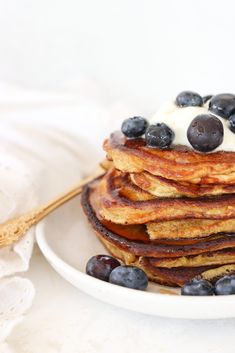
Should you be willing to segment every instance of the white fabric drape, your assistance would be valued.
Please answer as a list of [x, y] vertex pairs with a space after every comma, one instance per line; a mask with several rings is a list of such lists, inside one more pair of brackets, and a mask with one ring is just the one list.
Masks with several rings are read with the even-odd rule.
[[[103, 138], [107, 136], [110, 131], [120, 126], [120, 122], [131, 113], [131, 109], [127, 108], [116, 102], [110, 103], [97, 94], [97, 89], [92, 86], [92, 94], [87, 98], [89, 83], [83, 83], [69, 94], [44, 93], [28, 91], [5, 85], [0, 83], [0, 222], [21, 214], [41, 203], [49, 200], [79, 181], [85, 175], [91, 172], [104, 155], [101, 147]], [[35, 230], [31, 229], [22, 240], [13, 246], [0, 249], [0, 352], [8, 352], [7, 344], [3, 343], [12, 330], [22, 319], [24, 314], [31, 306], [34, 295], [34, 285], [26, 278], [33, 247]], [[86, 86], [86, 93], [80, 88]]]

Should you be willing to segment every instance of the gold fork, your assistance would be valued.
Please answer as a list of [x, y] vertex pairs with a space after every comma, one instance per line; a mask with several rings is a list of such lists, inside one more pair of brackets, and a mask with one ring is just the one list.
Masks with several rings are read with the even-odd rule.
[[104, 174], [104, 168], [101, 166], [93, 175], [88, 177], [84, 179], [77, 185], [65, 193], [53, 200], [44, 205], [42, 205], [18, 217], [8, 220], [0, 225], [0, 247], [4, 247], [12, 244], [18, 241], [31, 227], [35, 225], [53, 211], [65, 203], [81, 193], [83, 186], [91, 181], [96, 178]]

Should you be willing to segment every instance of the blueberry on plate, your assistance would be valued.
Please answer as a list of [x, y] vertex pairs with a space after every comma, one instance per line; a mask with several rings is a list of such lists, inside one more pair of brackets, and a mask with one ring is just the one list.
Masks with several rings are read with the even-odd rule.
[[125, 265], [127, 266], [121, 266], [117, 267], [112, 271], [110, 275], [109, 280], [110, 283], [134, 289], [143, 290], [147, 289], [148, 282], [148, 278], [144, 271], [141, 269], [137, 267], [133, 266], [129, 266]]
[[218, 295], [228, 295], [235, 294], [235, 275], [228, 276], [228, 275], [219, 279], [215, 284], [215, 294]]
[[229, 125], [229, 129], [234, 133], [235, 133], [235, 114], [233, 114], [229, 117], [228, 121]]
[[228, 119], [234, 112], [235, 114], [235, 95], [226, 93], [227, 94], [220, 94], [213, 96], [213, 97], [210, 101], [209, 106], [209, 110], [223, 118]]
[[187, 132], [187, 136], [188, 140], [194, 149], [203, 152], [209, 152], [213, 150], [219, 146], [223, 141], [224, 131], [222, 122], [216, 117], [210, 114], [203, 114], [195, 117], [192, 121], [188, 128]]
[[204, 279], [198, 279], [196, 278], [192, 280], [184, 285], [181, 289], [181, 295], [196, 296], [210, 296], [214, 294], [214, 286], [208, 281]]
[[197, 93], [192, 91], [182, 91], [176, 98], [176, 105], [180, 107], [197, 106], [202, 106], [203, 104], [203, 100], [201, 96]]
[[91, 257], [86, 266], [86, 273], [89, 275], [104, 281], [108, 281], [109, 279], [110, 274], [114, 268], [120, 266], [120, 262], [116, 259], [111, 256], [105, 255], [97, 255], [92, 257]]
[[123, 121], [121, 128], [122, 133], [127, 137], [130, 138], [136, 138], [142, 136], [145, 132], [148, 126], [148, 122], [145, 118], [137, 116], [134, 117], [130, 118], [129, 118]]
[[203, 104], [207, 103], [213, 96], [214, 95], [207, 95], [202, 97], [203, 101]]
[[162, 148], [166, 148], [170, 146], [174, 138], [174, 132], [164, 123], [157, 123], [149, 126], [146, 131], [145, 136], [147, 146], [154, 147]]

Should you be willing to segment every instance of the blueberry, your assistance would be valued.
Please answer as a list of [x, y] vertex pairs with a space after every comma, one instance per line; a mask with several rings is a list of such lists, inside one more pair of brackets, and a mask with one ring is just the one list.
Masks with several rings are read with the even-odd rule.
[[208, 152], [213, 150], [220, 145], [223, 141], [224, 132], [223, 125], [220, 120], [216, 117], [212, 115], [208, 114], [203, 114], [195, 117], [188, 128], [187, 133], [187, 137], [189, 141], [193, 148], [199, 151], [204, 152]]
[[114, 269], [111, 273], [109, 279], [110, 283], [130, 288], [135, 289], [142, 290], [146, 289], [148, 284], [148, 280], [147, 276], [143, 270], [137, 267], [133, 266], [119, 266]]
[[110, 274], [114, 268], [120, 266], [120, 262], [116, 259], [110, 256], [106, 255], [96, 255], [91, 258], [87, 263], [86, 268], [86, 273], [89, 275], [102, 280], [104, 281], [108, 281], [109, 279]]
[[225, 276], [219, 279], [215, 284], [215, 294], [218, 295], [226, 295], [235, 294], [235, 275], [230, 275], [232, 276]]
[[156, 123], [158, 124], [150, 125], [147, 129], [145, 135], [146, 140], [146, 144], [151, 147], [154, 147], [165, 148], [170, 146], [174, 138], [174, 133], [166, 124], [162, 123]]
[[181, 295], [198, 296], [210, 296], [214, 294], [214, 288], [212, 284], [208, 281], [204, 279], [196, 279], [196, 278], [192, 280], [184, 285], [181, 289]]
[[124, 121], [122, 124], [121, 130], [123, 134], [129, 138], [136, 138], [142, 136], [145, 132], [148, 126], [148, 123], [146, 119], [142, 117], [136, 116], [135, 117], [129, 118], [125, 120]]
[[209, 104], [209, 110], [210, 110], [216, 114], [226, 119], [228, 119], [234, 112], [235, 114], [235, 95], [233, 94], [217, 94], [219, 95], [215, 95], [211, 100]]
[[182, 91], [176, 98], [176, 105], [180, 106], [178, 107], [198, 106], [202, 106], [203, 104], [203, 100], [201, 96], [197, 93], [192, 91]]
[[235, 114], [234, 114], [230, 116], [228, 120], [229, 124], [229, 128], [234, 134], [235, 132]]
[[202, 97], [203, 101], [203, 104], [207, 103], [213, 96], [214, 95], [207, 95]]

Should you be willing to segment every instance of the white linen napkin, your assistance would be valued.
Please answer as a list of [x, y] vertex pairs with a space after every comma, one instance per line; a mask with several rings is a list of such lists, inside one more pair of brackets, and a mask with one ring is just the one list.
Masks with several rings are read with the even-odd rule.
[[[111, 130], [119, 127], [121, 121], [132, 113], [132, 109], [116, 102], [108, 104], [99, 94], [99, 100], [95, 99], [96, 94], [89, 98], [84, 95], [81, 88], [67, 94], [44, 93], [23, 90], [0, 83], [0, 222], [21, 214], [44, 202], [51, 199], [75, 184], [84, 176], [90, 173], [104, 156], [101, 146], [103, 138], [107, 136]], [[25, 312], [31, 306], [34, 295], [34, 288], [32, 283], [24, 277], [19, 277], [20, 273], [27, 271], [34, 243], [34, 229], [31, 229], [17, 244], [0, 249], [0, 342], [4, 341], [15, 325], [21, 321]], [[0, 352], [7, 351], [8, 347], [4, 343], [0, 344]], [[93, 89], [93, 93], [98, 91]], [[86, 83], [86, 87], [90, 86]]]
[[[0, 221], [2, 222], [10, 218], [21, 214], [31, 209], [35, 206], [52, 198], [76, 183], [81, 179], [83, 171], [82, 161], [79, 157], [79, 153], [84, 147], [79, 139], [73, 147], [71, 139], [63, 132], [46, 129], [42, 126], [17, 126], [17, 124], [9, 124], [11, 125], [0, 124], [0, 138], [1, 142], [0, 155]], [[23, 271], [27, 271], [32, 251], [34, 240], [34, 229], [31, 229], [19, 242], [12, 246], [5, 247], [0, 249], [0, 341], [3, 341], [11, 331], [15, 324], [19, 323], [24, 313], [31, 305], [34, 294], [34, 289], [32, 283], [25, 278], [21, 278], [14, 275]]]

